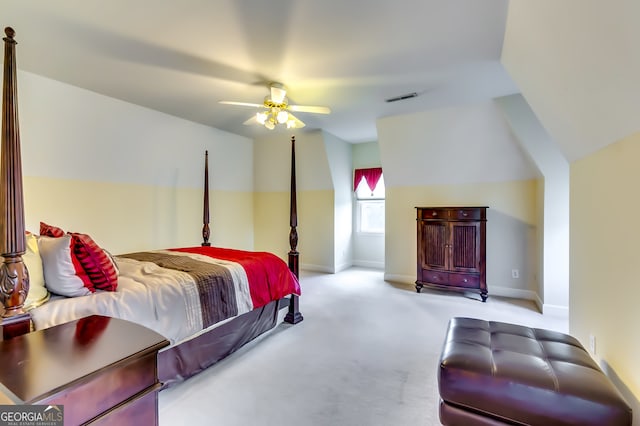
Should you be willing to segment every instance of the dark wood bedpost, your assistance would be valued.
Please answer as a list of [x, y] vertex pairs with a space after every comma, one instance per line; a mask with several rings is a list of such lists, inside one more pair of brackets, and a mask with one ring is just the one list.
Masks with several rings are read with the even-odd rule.
[[209, 219], [209, 188], [208, 165], [208, 151], [205, 151], [205, 161], [204, 184], [204, 192], [203, 215], [203, 224], [202, 235], [203, 239], [202, 246], [209, 246], [211, 245], [209, 241], [210, 234]]
[[10, 338], [30, 331], [30, 315], [24, 312], [23, 307], [29, 288], [29, 275], [22, 258], [26, 248], [21, 160], [17, 97], [17, 73], [15, 47], [17, 43], [14, 39], [15, 31], [8, 26], [5, 30], [4, 76], [3, 81], [1, 160], [0, 169], [0, 207], [3, 216], [0, 222], [0, 253], [4, 260], [0, 267], [0, 294], [4, 309], [1, 322], [3, 338]]
[[[298, 237], [297, 230], [297, 198], [295, 160], [295, 136], [291, 136], [291, 177], [290, 200], [290, 232], [289, 236], [290, 248], [288, 255], [288, 265], [290, 270], [299, 278], [299, 254], [297, 250]], [[292, 294], [290, 299], [288, 312], [283, 320], [288, 323], [295, 324], [302, 321], [303, 317], [299, 310], [299, 296]]]

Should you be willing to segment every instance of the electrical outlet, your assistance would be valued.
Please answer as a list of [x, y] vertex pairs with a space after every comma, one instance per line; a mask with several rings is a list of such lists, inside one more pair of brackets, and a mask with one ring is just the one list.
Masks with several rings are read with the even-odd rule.
[[590, 333], [589, 338], [589, 348], [591, 353], [595, 355], [596, 353], [596, 339], [594, 335]]
[[517, 269], [512, 269], [512, 278], [517, 279], [519, 278], [519, 270]]

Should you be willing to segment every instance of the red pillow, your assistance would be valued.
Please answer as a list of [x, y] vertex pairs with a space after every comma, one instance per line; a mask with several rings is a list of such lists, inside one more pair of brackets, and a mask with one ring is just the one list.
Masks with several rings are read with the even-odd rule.
[[63, 230], [57, 227], [49, 225], [43, 222], [40, 222], [40, 235], [58, 238], [64, 236], [65, 234]]
[[117, 271], [112, 261], [106, 252], [96, 244], [94, 240], [89, 235], [77, 233], [70, 233], [74, 242], [73, 253], [82, 266], [95, 288], [110, 291], [115, 291], [117, 287], [118, 277]]

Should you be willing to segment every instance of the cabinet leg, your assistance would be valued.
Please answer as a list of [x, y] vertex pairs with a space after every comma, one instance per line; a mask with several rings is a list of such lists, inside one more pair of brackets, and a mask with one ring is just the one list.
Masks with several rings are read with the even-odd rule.
[[420, 294], [422, 287], [423, 289], [423, 285], [421, 284], [416, 283], [415, 287], [418, 294], [419, 292]]
[[481, 294], [482, 302], [486, 302], [486, 301], [488, 297], [488, 293], [484, 292], [482, 293]]

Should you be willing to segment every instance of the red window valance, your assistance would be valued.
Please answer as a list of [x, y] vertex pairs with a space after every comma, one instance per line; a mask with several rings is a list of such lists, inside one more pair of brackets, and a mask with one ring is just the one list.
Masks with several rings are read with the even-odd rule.
[[358, 185], [364, 176], [364, 178], [371, 191], [373, 192], [376, 186], [382, 175], [382, 170], [381, 166], [376, 168], [355, 169], [354, 174], [354, 191], [356, 190]]

